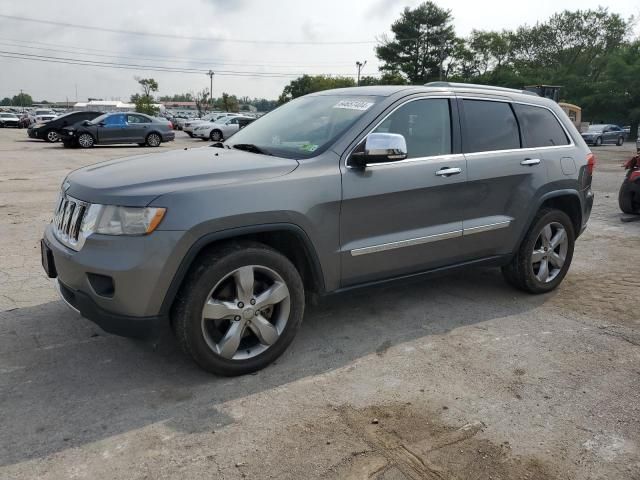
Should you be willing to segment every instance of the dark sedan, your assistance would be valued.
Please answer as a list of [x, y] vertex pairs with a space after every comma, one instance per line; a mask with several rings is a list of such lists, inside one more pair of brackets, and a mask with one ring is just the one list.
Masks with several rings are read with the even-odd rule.
[[587, 144], [598, 146], [605, 144], [615, 144], [619, 146], [623, 145], [625, 138], [625, 133], [619, 126], [608, 124], [593, 124], [595, 125], [590, 125], [586, 131], [580, 134]]
[[88, 120], [92, 120], [103, 114], [103, 112], [85, 111], [80, 111], [76, 112], [70, 112], [54, 119], [43, 123], [37, 123], [29, 127], [27, 131], [29, 137], [31, 138], [44, 140], [48, 142], [57, 142], [60, 138], [60, 131], [65, 127], [74, 125], [77, 123]]
[[175, 134], [170, 123], [163, 119], [156, 118], [140, 113], [126, 113], [114, 112], [102, 115], [91, 121], [86, 121], [61, 129], [61, 137], [65, 147], [78, 146], [85, 148], [90, 148], [96, 145], [137, 143], [142, 146], [156, 147], [165, 142], [174, 140]]

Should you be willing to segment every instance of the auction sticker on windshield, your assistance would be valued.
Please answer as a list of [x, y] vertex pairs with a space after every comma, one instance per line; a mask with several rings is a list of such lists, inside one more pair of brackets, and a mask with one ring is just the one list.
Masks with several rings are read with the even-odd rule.
[[342, 100], [332, 107], [334, 108], [365, 111], [369, 109], [369, 108], [375, 104], [371, 102], [362, 101], [358, 100]]

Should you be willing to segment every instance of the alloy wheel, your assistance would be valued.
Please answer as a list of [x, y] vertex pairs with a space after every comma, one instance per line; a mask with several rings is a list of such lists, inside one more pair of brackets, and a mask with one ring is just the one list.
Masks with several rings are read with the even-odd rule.
[[54, 143], [58, 141], [59, 140], [59, 136], [57, 132], [53, 130], [50, 130], [47, 134], [47, 140], [50, 142]]
[[256, 265], [249, 265], [238, 268], [227, 275], [211, 290], [203, 307], [201, 326], [203, 336], [209, 348], [218, 355], [228, 360], [243, 360], [252, 358], [264, 352], [278, 340], [284, 329], [289, 318], [291, 303], [290, 292], [285, 282], [279, 274], [267, 267]]
[[214, 141], [221, 141], [222, 139], [222, 134], [218, 131], [213, 131], [211, 134], [211, 140]]
[[557, 222], [553, 222], [544, 226], [537, 237], [531, 257], [531, 261], [534, 275], [539, 282], [544, 283], [549, 283], [553, 281], [561, 271], [565, 263], [569, 244], [567, 233], [563, 226]]
[[78, 143], [81, 147], [86, 148], [92, 147], [94, 142], [92, 137], [91, 136], [91, 135], [84, 133], [86, 134], [81, 134], [78, 138]]
[[160, 145], [161, 141], [159, 135], [155, 134], [150, 134], [147, 139], [147, 141], [148, 145], [152, 147], [156, 147]]

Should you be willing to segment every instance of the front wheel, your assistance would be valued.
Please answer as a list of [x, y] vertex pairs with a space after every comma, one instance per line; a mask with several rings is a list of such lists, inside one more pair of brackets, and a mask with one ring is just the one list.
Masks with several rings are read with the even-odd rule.
[[218, 142], [222, 140], [223, 138], [222, 132], [219, 130], [213, 130], [210, 134], [210, 140], [216, 142]]
[[624, 137], [619, 137], [616, 144], [618, 146], [622, 146], [624, 142]]
[[216, 374], [228, 376], [242, 375], [264, 368], [281, 355], [292, 341], [301, 323], [304, 311], [304, 288], [300, 275], [292, 263], [280, 253], [262, 244], [250, 242], [241, 242], [227, 245], [200, 258], [186, 279], [172, 310], [172, 323], [178, 342], [184, 351], [203, 369]]
[[626, 179], [621, 186], [619, 192], [618, 200], [619, 202], [619, 206], [622, 212], [628, 214], [640, 214], [640, 196], [635, 193], [633, 184]]
[[79, 146], [83, 148], [89, 148], [93, 147], [95, 143], [94, 139], [92, 135], [88, 133], [82, 133], [82, 134], [78, 136], [78, 140], [77, 141]]
[[504, 275], [507, 282], [522, 290], [536, 294], [549, 292], [557, 287], [565, 277], [571, 263], [574, 249], [575, 237], [573, 224], [567, 214], [559, 210], [551, 209], [542, 209], [536, 216], [530, 228], [511, 262], [502, 269]]
[[599, 138], [596, 138], [595, 142], [595, 146], [601, 146], [603, 142], [601, 137], [597, 137]]

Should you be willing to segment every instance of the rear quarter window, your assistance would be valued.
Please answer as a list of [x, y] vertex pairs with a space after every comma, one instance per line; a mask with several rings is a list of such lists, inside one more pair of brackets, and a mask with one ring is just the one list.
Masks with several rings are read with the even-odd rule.
[[477, 100], [463, 100], [465, 126], [463, 140], [464, 149], [465, 153], [505, 150], [520, 148], [520, 138], [517, 121], [508, 102]]
[[521, 129], [523, 141], [523, 147], [531, 148], [568, 145], [570, 143], [564, 130], [555, 116], [552, 112], [545, 108], [527, 105], [517, 104], [513, 104]]

